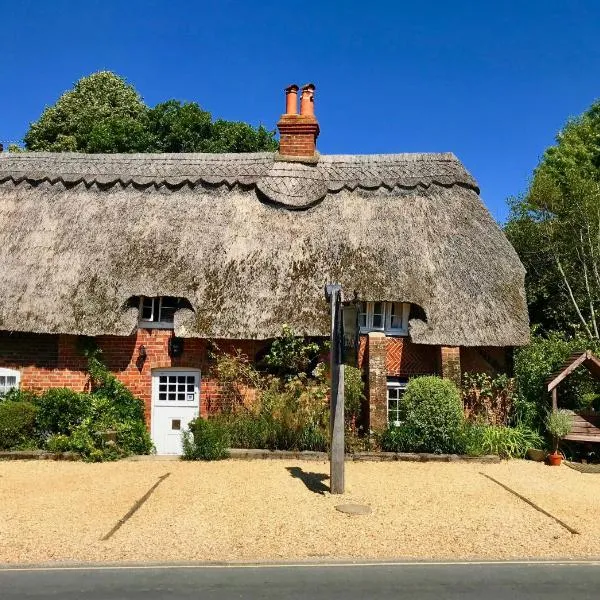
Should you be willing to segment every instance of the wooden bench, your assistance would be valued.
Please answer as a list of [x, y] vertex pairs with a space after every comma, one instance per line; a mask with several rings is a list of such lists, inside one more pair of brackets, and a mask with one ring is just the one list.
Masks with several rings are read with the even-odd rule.
[[577, 442], [600, 443], [600, 414], [592, 411], [578, 411], [573, 414], [573, 426], [571, 432], [563, 440]]

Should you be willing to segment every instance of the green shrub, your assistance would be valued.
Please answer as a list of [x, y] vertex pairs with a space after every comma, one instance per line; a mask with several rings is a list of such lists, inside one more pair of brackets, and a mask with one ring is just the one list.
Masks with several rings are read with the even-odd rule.
[[116, 419], [120, 421], [144, 421], [144, 404], [142, 400], [138, 398], [121, 382], [117, 379], [97, 357], [93, 356], [88, 361], [88, 370], [90, 374], [92, 385], [92, 394], [97, 397], [102, 397], [110, 399], [110, 403]]
[[263, 360], [265, 366], [269, 372], [280, 377], [289, 378], [308, 373], [314, 367], [320, 353], [323, 348], [324, 344], [313, 341], [307, 341], [301, 336], [296, 335], [290, 326], [284, 325], [280, 336], [273, 341], [269, 350]]
[[0, 403], [0, 449], [5, 450], [30, 449], [37, 447], [36, 432], [36, 418], [37, 410], [36, 406], [28, 402], [20, 402], [9, 400]]
[[25, 402], [33, 404], [37, 404], [39, 396], [36, 392], [29, 390], [21, 388], [11, 388], [4, 396], [0, 396], [0, 402], [5, 401], [21, 402]]
[[[464, 422], [463, 410], [459, 390], [453, 382], [434, 376], [425, 376], [410, 380], [399, 402], [402, 421], [399, 431], [386, 432], [382, 437], [382, 446], [385, 450], [440, 453], [461, 452], [461, 434]], [[403, 450], [393, 450], [390, 446], [395, 447], [402, 446]]]
[[543, 448], [545, 444], [543, 439], [537, 432], [522, 425], [516, 427], [494, 426], [481, 423], [467, 423], [463, 432], [463, 445], [465, 453], [472, 456], [479, 456], [489, 454], [497, 455], [503, 458], [523, 458], [529, 448]]
[[465, 418], [470, 421], [479, 421], [494, 425], [508, 425], [513, 412], [515, 389], [515, 382], [505, 374], [501, 374], [494, 377], [482, 372], [473, 372], [463, 374], [461, 389]]
[[230, 440], [229, 435], [225, 427], [217, 420], [206, 420], [199, 417], [189, 423], [189, 431], [185, 431], [183, 435], [183, 458], [186, 460], [219, 460], [227, 457], [230, 444]]
[[345, 417], [347, 422], [355, 422], [360, 416], [361, 408], [364, 398], [364, 383], [361, 370], [353, 366], [345, 365], [344, 369]]
[[71, 450], [71, 441], [70, 437], [62, 434], [54, 434], [49, 437], [46, 441], [46, 449], [51, 452], [65, 452]]
[[545, 424], [547, 429], [553, 440], [553, 448], [554, 452], [558, 452], [558, 447], [560, 440], [570, 433], [573, 425], [573, 417], [571, 412], [567, 410], [558, 410], [549, 412], [546, 418]]
[[412, 426], [406, 423], [402, 423], [398, 426], [390, 425], [386, 430], [381, 433], [378, 439], [379, 444], [382, 450], [386, 452], [419, 452], [424, 450], [416, 448], [415, 439], [416, 433]]
[[[546, 388], [548, 377], [560, 368], [566, 359], [574, 352], [582, 352], [587, 349], [597, 352], [600, 348], [597, 342], [577, 337], [572, 338], [558, 332], [551, 333], [545, 338], [534, 333], [529, 345], [519, 349], [515, 353], [514, 370], [517, 387], [517, 394], [514, 401], [514, 421], [535, 429], [542, 429], [547, 412], [550, 406], [550, 398]], [[560, 384], [559, 401], [562, 408], [581, 409], [589, 400], [589, 395], [600, 394], [600, 383], [594, 380], [585, 368], [579, 368]]]
[[89, 395], [76, 392], [66, 388], [51, 388], [44, 392], [37, 400], [38, 410], [37, 421], [39, 430], [48, 434], [62, 434], [69, 435], [86, 417], [90, 411], [90, 402]]

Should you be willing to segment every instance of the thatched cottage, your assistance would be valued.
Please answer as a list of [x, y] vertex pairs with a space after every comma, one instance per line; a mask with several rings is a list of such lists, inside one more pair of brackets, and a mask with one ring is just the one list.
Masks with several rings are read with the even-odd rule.
[[205, 375], [209, 339], [224, 347], [238, 347], [252, 357], [287, 324], [306, 336], [329, 336], [329, 316], [323, 290], [326, 283], [340, 282], [348, 298], [357, 299], [358, 359], [367, 383], [372, 429], [394, 419], [393, 402], [409, 377], [430, 372], [457, 378], [463, 370], [510, 370], [510, 349], [528, 341], [523, 265], [480, 199], [477, 183], [453, 154], [319, 155], [314, 145], [320, 129], [313, 111], [313, 86], [304, 86], [297, 115], [297, 86], [287, 88], [287, 110], [280, 120], [280, 152], [275, 154], [134, 154], [88, 155], [64, 153], [0, 153], [0, 394], [15, 385], [39, 390], [58, 385], [82, 389], [86, 383], [85, 362], [78, 350], [79, 336], [95, 336], [113, 373], [146, 402], [148, 420], [158, 452], [177, 452], [180, 429], [194, 415], [218, 406], [218, 386]]

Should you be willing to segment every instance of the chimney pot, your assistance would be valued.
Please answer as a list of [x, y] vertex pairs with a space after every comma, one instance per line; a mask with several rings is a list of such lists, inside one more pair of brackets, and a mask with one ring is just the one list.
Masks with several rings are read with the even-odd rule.
[[297, 96], [299, 89], [297, 85], [293, 84], [285, 88], [286, 96], [286, 114], [294, 114], [294, 115], [298, 113]]
[[302, 88], [300, 115], [310, 115], [314, 116], [314, 96], [315, 88], [314, 84], [305, 84]]

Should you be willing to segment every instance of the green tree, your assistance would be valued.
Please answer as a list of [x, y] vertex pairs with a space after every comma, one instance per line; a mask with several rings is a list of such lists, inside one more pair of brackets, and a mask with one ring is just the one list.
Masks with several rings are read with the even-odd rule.
[[24, 139], [26, 149], [35, 151], [114, 152], [126, 152], [143, 151], [149, 144], [146, 125], [147, 109], [137, 91], [122, 78], [110, 72], [102, 71], [80, 79], [71, 90], [64, 93], [55, 104], [46, 108], [38, 121], [32, 123]]
[[511, 200], [511, 213], [505, 230], [528, 272], [526, 283], [531, 322], [546, 331], [560, 329], [574, 333], [580, 331], [589, 339], [599, 339], [600, 275], [600, 100], [578, 118], [570, 120], [558, 135], [555, 146], [547, 149], [534, 173], [527, 193], [523, 197]]
[[245, 123], [220, 120], [213, 121], [210, 113], [204, 110], [195, 102], [183, 103], [173, 99], [157, 105], [148, 111], [149, 130], [153, 140], [153, 151], [162, 152], [207, 152], [211, 153], [230, 152], [276, 151], [277, 145], [272, 133], [262, 126], [255, 128]]
[[240, 152], [273, 151], [277, 149], [274, 133], [261, 126], [256, 128], [246, 123], [221, 120], [213, 121], [211, 114], [194, 102], [183, 103], [174, 99], [158, 104], [153, 109], [146, 106], [138, 92], [122, 78], [113, 73], [104, 71], [93, 74], [78, 81], [72, 89], [64, 93], [54, 105], [46, 108], [38, 121], [32, 123], [24, 139], [26, 150], [59, 152], [66, 151], [93, 153], [142, 152]]

